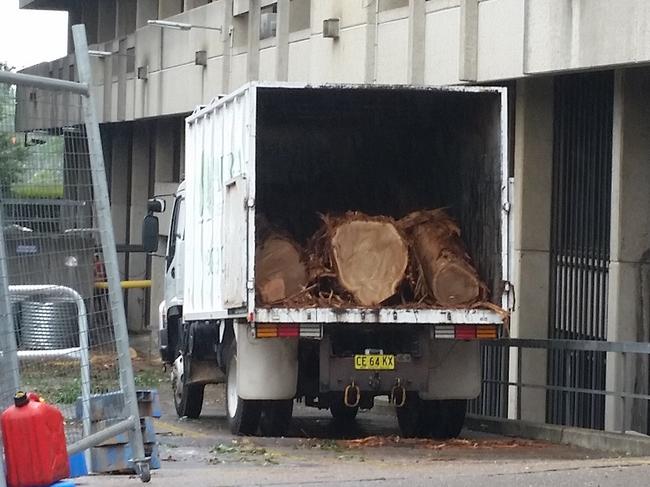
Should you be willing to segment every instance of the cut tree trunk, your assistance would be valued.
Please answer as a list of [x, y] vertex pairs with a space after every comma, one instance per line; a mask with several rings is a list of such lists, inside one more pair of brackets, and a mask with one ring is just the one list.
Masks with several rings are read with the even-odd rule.
[[400, 221], [400, 225], [410, 238], [421, 275], [425, 281], [427, 290], [437, 305], [445, 307], [454, 307], [471, 305], [485, 299], [486, 287], [481, 281], [460, 237], [460, 229], [454, 220], [443, 210], [415, 211]]
[[270, 233], [256, 249], [256, 291], [261, 304], [272, 304], [280, 302], [295, 295], [305, 289], [307, 285], [307, 270], [303, 260], [303, 253], [299, 245], [289, 238], [275, 233]]
[[357, 213], [350, 213], [340, 218], [324, 218], [327, 229], [325, 236], [328, 242], [331, 263], [339, 284], [350, 293], [358, 304], [365, 306], [374, 306], [395, 295], [399, 285], [404, 278], [408, 262], [408, 247], [405, 240], [397, 229], [392, 219], [384, 217], [370, 217]]

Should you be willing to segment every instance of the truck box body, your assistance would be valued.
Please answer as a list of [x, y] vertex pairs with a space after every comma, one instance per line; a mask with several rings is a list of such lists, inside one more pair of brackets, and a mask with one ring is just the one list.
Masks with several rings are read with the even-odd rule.
[[502, 304], [504, 283], [508, 281], [507, 120], [505, 89], [473, 87], [420, 88], [396, 86], [314, 86], [282, 83], [266, 84], [250, 84], [227, 97], [200, 108], [187, 119], [186, 136], [187, 224], [185, 238], [184, 317], [185, 321], [245, 318], [252, 323], [313, 323], [319, 325], [342, 323], [440, 324], [447, 325], [503, 323], [503, 316], [488, 309], [422, 309], [416, 306], [391, 309], [266, 308], [255, 304], [255, 217], [258, 212], [303, 242], [320, 226], [319, 214], [340, 214], [350, 210], [399, 218], [414, 210], [445, 207], [459, 222], [464, 240], [482, 279], [488, 284], [491, 302]]

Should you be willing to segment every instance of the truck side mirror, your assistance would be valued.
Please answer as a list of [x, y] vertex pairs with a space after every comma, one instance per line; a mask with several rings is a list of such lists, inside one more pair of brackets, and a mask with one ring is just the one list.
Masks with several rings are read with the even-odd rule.
[[150, 213], [149, 213], [144, 217], [142, 231], [142, 246], [144, 251], [149, 253], [156, 252], [158, 248], [159, 232], [159, 221], [157, 217]]
[[152, 198], [147, 201], [147, 211], [150, 213], [161, 213], [165, 211], [166, 203], [165, 199], [157, 198]]

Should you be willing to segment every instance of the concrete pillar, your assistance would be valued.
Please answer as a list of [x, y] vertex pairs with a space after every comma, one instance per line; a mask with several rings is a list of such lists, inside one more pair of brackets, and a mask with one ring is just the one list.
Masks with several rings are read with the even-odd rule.
[[222, 80], [222, 89], [223, 93], [229, 93], [230, 91], [231, 52], [234, 32], [230, 28], [233, 24], [233, 7], [232, 2], [228, 1], [224, 5], [223, 37], [225, 41], [223, 45], [223, 57]]
[[116, 19], [117, 9], [116, 0], [103, 0], [101, 6], [98, 10], [98, 42], [105, 42], [116, 38]]
[[[649, 314], [650, 286], [650, 162], [650, 100], [647, 95], [650, 84], [650, 70], [646, 68], [617, 71], [615, 79], [613, 130], [612, 177], [612, 199], [607, 335], [608, 341], [649, 341], [650, 318]], [[621, 354], [608, 354], [606, 384], [607, 390], [647, 393], [648, 385], [648, 360], [632, 360], [630, 369], [626, 370]], [[633, 429], [647, 434], [647, 401], [630, 401], [625, 409], [622, 400], [609, 396], [606, 399], [605, 426], [607, 430]]]
[[[129, 221], [130, 191], [130, 183], [131, 148], [132, 138], [130, 124], [113, 124], [111, 132], [111, 159], [110, 163], [111, 175], [111, 186], [110, 190], [111, 212], [116, 244], [128, 243], [130, 228]], [[121, 276], [125, 276], [127, 271], [126, 262], [126, 257], [124, 253], [118, 253], [118, 263]]]
[[184, 0], [159, 0], [159, 4], [158, 8], [159, 18], [164, 19], [178, 14], [182, 12], [183, 8], [183, 4]]
[[[151, 129], [152, 121], [141, 121], [133, 124], [130, 206], [129, 210], [130, 218], [130, 244], [141, 244], [141, 236], [142, 222], [146, 212], [146, 205], [150, 192], [151, 160], [150, 153]], [[147, 292], [142, 289], [129, 289], [127, 295], [127, 322], [130, 331], [142, 331], [147, 323], [146, 318], [148, 313], [146, 307]], [[146, 279], [148, 275], [147, 256], [142, 253], [129, 253], [129, 273], [128, 278], [132, 280], [141, 279]]]
[[257, 80], [259, 77], [259, 61], [260, 55], [259, 51], [260, 41], [260, 33], [261, 7], [260, 0], [249, 0], [248, 23], [248, 44], [247, 67], [247, 80]]
[[290, 0], [278, 0], [277, 7], [277, 36], [276, 59], [276, 78], [279, 82], [288, 80], [289, 57], [289, 44], [290, 22], [290, 16], [291, 4]]
[[426, 21], [425, 0], [409, 0], [409, 23], [407, 80], [409, 84], [424, 84], [425, 49], [425, 26]]
[[[86, 27], [86, 31], [89, 45], [95, 44], [99, 42], [98, 37], [98, 22], [99, 18], [98, 7], [98, 0], [86, 0], [82, 2], [79, 2], [81, 15], [81, 23], [84, 23]], [[74, 49], [73, 42], [69, 39], [69, 50], [71, 51]], [[69, 23], [71, 25], [75, 24], [74, 19], [70, 16]], [[70, 15], [74, 11], [69, 11]]]
[[118, 0], [117, 7], [117, 24], [116, 29], [118, 38], [122, 38], [134, 32], [136, 27], [136, 20], [137, 0]]
[[[547, 338], [548, 334], [551, 200], [553, 145], [553, 79], [549, 77], [518, 80], [516, 87], [516, 110], [514, 192], [513, 206], [514, 216], [514, 260], [513, 279], [515, 295], [515, 306], [510, 330], [511, 336], [519, 338]], [[547, 356], [544, 350], [524, 350], [521, 354], [521, 374], [520, 379], [523, 383], [545, 385]], [[545, 422], [546, 391], [524, 387], [520, 399], [521, 419]], [[510, 360], [510, 381], [515, 382], [517, 378], [517, 351], [513, 349]], [[510, 418], [517, 418], [516, 388], [511, 388], [509, 414]]]
[[118, 83], [117, 96], [117, 120], [121, 121], [125, 120], [126, 116], [127, 92], [127, 69], [128, 65], [127, 50], [127, 44], [126, 39], [121, 39], [119, 42], [119, 47], [118, 52], [119, 54], [117, 62], [118, 68], [117, 78]]
[[[112, 104], [113, 98], [112, 93], [113, 67], [112, 58], [109, 57], [100, 59], [103, 64], [103, 72], [104, 70], [103, 79], [104, 80], [103, 87], [102, 121], [107, 122], [111, 121]], [[104, 44], [104, 49], [111, 52], [113, 48], [113, 41]]]
[[376, 64], [377, 50], [377, 41], [378, 16], [379, 2], [377, 1], [367, 3], [366, 12], [366, 31], [365, 66], [365, 83], [375, 83], [377, 80], [377, 68]]
[[[179, 126], [178, 119], [174, 118], [158, 119], [154, 147], [155, 160], [154, 185], [154, 195], [171, 194], [176, 191], [178, 184], [175, 180], [174, 169], [180, 162], [173, 159], [180, 156], [178, 148], [173, 145], [179, 142], [176, 132]], [[158, 252], [151, 256], [151, 274], [152, 286], [150, 292], [150, 310], [149, 314], [150, 326], [152, 331], [157, 328], [158, 316], [158, 307], [164, 296], [165, 260], [164, 256], [167, 242], [169, 223], [169, 218], [172, 212], [173, 198], [166, 196], [167, 208], [163, 215], [159, 215], [160, 225], [160, 235]], [[155, 343], [158, 338], [157, 333], [152, 333], [152, 338]]]
[[159, 0], [137, 0], [136, 17], [136, 29], [146, 25], [148, 20], [153, 20], [158, 19], [158, 8]]
[[459, 44], [460, 48], [459, 57], [459, 79], [465, 81], [477, 81], [478, 45], [478, 6], [479, 0], [460, 0], [460, 40]]

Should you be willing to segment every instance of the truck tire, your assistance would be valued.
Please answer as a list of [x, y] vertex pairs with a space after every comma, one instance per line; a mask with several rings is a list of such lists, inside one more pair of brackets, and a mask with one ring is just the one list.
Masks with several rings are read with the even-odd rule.
[[435, 416], [431, 418], [431, 434], [433, 438], [444, 439], [457, 438], [460, 434], [464, 423], [467, 406], [467, 400], [438, 400], [440, 401], [429, 401], [437, 404], [434, 405]]
[[424, 401], [415, 393], [407, 393], [407, 398], [405, 404], [401, 407], [396, 407], [396, 414], [400, 430], [403, 437], [408, 438], [424, 438], [430, 436], [430, 412], [428, 411], [433, 401]]
[[260, 421], [262, 401], [246, 400], [239, 398], [237, 391], [237, 360], [236, 343], [233, 339], [229, 348], [227, 365], [226, 398], [226, 412], [230, 429], [233, 435], [256, 435]]
[[262, 436], [277, 437], [286, 436], [290, 426], [293, 408], [293, 399], [288, 400], [282, 400], [264, 401], [262, 408], [260, 422], [260, 431]]
[[186, 384], [185, 373], [175, 371], [172, 375], [172, 384], [174, 403], [178, 417], [186, 417], [195, 419], [200, 416], [202, 408], [204, 396], [205, 384]]
[[341, 423], [351, 423], [355, 420], [359, 410], [359, 406], [353, 407], [349, 407], [344, 404], [343, 397], [337, 396], [332, 398], [329, 408], [331, 414], [334, 420]]

